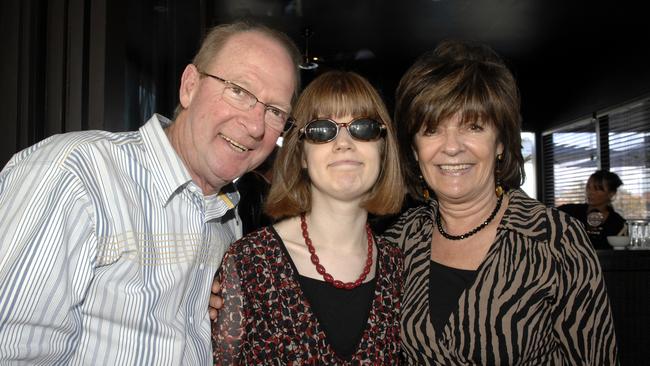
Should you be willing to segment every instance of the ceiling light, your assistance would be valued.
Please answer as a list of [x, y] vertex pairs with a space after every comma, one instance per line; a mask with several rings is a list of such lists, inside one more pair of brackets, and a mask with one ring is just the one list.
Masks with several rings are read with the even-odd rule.
[[308, 27], [304, 29], [303, 35], [305, 39], [305, 48], [303, 58], [304, 56], [304, 60], [299, 66], [299, 68], [305, 70], [313, 70], [319, 67], [319, 64], [315, 61], [319, 61], [317, 57], [314, 57], [310, 59], [308, 54], [309, 50], [309, 39], [313, 33], [311, 31]]

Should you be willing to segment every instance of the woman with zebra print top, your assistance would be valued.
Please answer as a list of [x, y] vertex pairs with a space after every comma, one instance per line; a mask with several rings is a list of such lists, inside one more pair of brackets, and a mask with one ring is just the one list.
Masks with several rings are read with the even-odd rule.
[[608, 365], [617, 363], [617, 350], [612, 315], [599, 263], [582, 226], [569, 216], [528, 197], [519, 188], [524, 177], [520, 132], [519, 96], [515, 80], [499, 56], [486, 45], [447, 41], [418, 59], [402, 78], [397, 91], [395, 118], [410, 195], [425, 201], [424, 205], [408, 210], [385, 234], [386, 238], [402, 248], [405, 258], [405, 283], [402, 296], [401, 327], [402, 348], [406, 364], [545, 365]]

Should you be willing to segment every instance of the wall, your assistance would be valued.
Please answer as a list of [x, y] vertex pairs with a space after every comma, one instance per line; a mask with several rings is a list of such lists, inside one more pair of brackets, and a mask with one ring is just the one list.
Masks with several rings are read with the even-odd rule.
[[1, 108], [5, 114], [5, 127], [8, 131], [0, 136], [0, 164], [4, 165], [13, 153], [53, 134], [90, 128], [102, 128], [104, 104], [103, 86], [104, 82], [104, 47], [105, 26], [103, 21], [105, 9], [105, 0], [68, 0], [35, 1], [4, 0], [2, 6], [2, 34], [7, 36], [8, 49], [5, 55], [1, 78], [4, 86], [0, 92]]
[[170, 116], [177, 102], [178, 81], [183, 69], [196, 50], [205, 27], [204, 4], [201, 0], [189, 2], [152, 0], [130, 2], [125, 0], [2, 0], [0, 7], [0, 32], [6, 36], [0, 79], [3, 87], [0, 91], [0, 108], [4, 113], [4, 130], [0, 137], [0, 167], [5, 165], [13, 154], [53, 134], [90, 129], [118, 131], [137, 129], [154, 111]]

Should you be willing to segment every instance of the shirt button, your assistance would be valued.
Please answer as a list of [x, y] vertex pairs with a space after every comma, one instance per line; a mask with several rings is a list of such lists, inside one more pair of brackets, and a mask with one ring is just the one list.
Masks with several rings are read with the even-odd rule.
[[188, 319], [189, 324], [193, 324], [193, 317], [190, 316]]
[[199, 270], [203, 270], [204, 268], [204, 264], [202, 263], [200, 264], [199, 265]]

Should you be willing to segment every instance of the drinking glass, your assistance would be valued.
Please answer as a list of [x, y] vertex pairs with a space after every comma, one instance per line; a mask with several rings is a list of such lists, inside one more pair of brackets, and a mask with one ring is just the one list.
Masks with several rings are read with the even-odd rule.
[[629, 249], [645, 249], [646, 247], [650, 247], [650, 228], [649, 221], [644, 219], [634, 219], [627, 222], [630, 239]]

